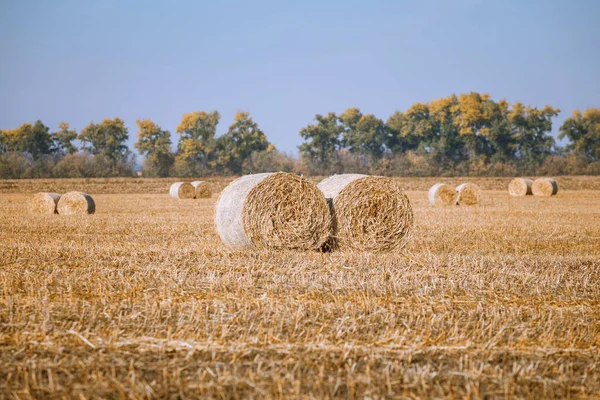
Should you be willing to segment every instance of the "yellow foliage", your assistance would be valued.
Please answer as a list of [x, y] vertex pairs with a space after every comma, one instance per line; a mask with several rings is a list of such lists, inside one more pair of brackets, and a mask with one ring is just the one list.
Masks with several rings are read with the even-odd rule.
[[424, 103], [416, 102], [418, 103], [414, 103], [411, 107], [406, 110], [405, 115], [406, 116], [410, 118], [415, 117], [419, 117], [430, 114], [429, 113], [429, 108], [428, 104]]
[[249, 118], [249, 112], [245, 111], [241, 112], [237, 112], [234, 117], [235, 121], [239, 122], [245, 120]]
[[591, 121], [600, 121], [600, 109], [591, 107], [593, 108], [589, 108], [584, 111], [584, 119]]

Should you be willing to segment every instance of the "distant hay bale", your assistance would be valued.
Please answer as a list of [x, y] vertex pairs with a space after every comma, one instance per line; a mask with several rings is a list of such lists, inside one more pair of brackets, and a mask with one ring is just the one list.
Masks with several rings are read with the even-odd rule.
[[413, 224], [413, 216], [412, 209], [409, 199], [397, 185], [389, 178], [377, 176], [369, 176], [358, 174], [344, 174], [332, 176], [322, 181], [318, 186], [328, 200], [331, 209], [333, 222], [333, 234], [326, 247], [332, 249], [336, 248], [363, 251], [383, 252], [400, 249], [405, 246], [410, 237]]
[[442, 183], [437, 183], [430, 188], [428, 195], [429, 201], [431, 205], [446, 206], [456, 205], [458, 197], [458, 193], [456, 190], [456, 188], [450, 185]]
[[193, 181], [191, 183], [195, 190], [195, 198], [210, 198], [212, 194], [212, 192], [209, 183], [204, 181]]
[[481, 190], [478, 185], [471, 183], [464, 183], [455, 188], [458, 193], [458, 197], [457, 204], [462, 205], [476, 205], [480, 203], [481, 199]]
[[557, 194], [558, 190], [558, 186], [555, 180], [551, 178], [547, 178], [543, 177], [544, 178], [539, 178], [534, 181], [532, 185], [532, 193], [536, 196], [549, 197]]
[[91, 196], [85, 193], [76, 191], [72, 191], [61, 196], [57, 206], [58, 213], [61, 215], [86, 214], [93, 214], [95, 211], [95, 203]]
[[195, 190], [194, 186], [190, 183], [186, 182], [176, 182], [171, 185], [170, 190], [170, 194], [172, 198], [177, 199], [193, 199], [195, 194]]
[[30, 212], [36, 214], [57, 214], [57, 206], [58, 202], [61, 197], [59, 194], [50, 192], [39, 192], [34, 195], [29, 201], [28, 207]]
[[521, 178], [514, 178], [509, 184], [508, 190], [510, 195], [514, 197], [521, 197], [532, 194], [532, 187], [533, 181], [529, 179]]
[[323, 195], [315, 185], [303, 178], [293, 174], [281, 172], [277, 173], [266, 173], [243, 176], [230, 184], [223, 190], [217, 204], [215, 222], [220, 237], [225, 245], [232, 249], [242, 249], [254, 246], [260, 248], [315, 250], [321, 248], [331, 233], [331, 219], [328, 205]]

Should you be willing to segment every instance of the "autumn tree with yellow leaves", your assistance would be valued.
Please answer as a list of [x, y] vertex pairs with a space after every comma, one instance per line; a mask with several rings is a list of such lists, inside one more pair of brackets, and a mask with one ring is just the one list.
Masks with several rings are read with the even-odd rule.
[[174, 163], [174, 156], [171, 150], [171, 134], [168, 130], [164, 130], [157, 124], [149, 119], [137, 119], [136, 123], [138, 127], [138, 140], [134, 145], [139, 152], [146, 157], [144, 161], [144, 174], [148, 176], [153, 176], [164, 177], [169, 176], [172, 167]]
[[[237, 112], [234, 117], [234, 121], [230, 126], [227, 133], [219, 137], [217, 145], [218, 151], [217, 165], [219, 170], [226, 173], [241, 174], [245, 162], [250, 158], [252, 154], [264, 151], [268, 149], [269, 143], [265, 134], [253, 120], [248, 112]], [[276, 150], [273, 145], [272, 150]]]
[[582, 114], [579, 110], [575, 110], [570, 118], [566, 119], [560, 128], [559, 139], [568, 138], [571, 143], [567, 146], [567, 150], [572, 152], [576, 155], [590, 162], [596, 162], [600, 161], [600, 108], [587, 108]]
[[176, 132], [180, 134], [175, 161], [175, 170], [178, 176], [204, 176], [210, 174], [215, 167], [216, 145], [215, 137], [217, 126], [221, 117], [218, 111], [209, 112], [201, 111], [184, 114]]

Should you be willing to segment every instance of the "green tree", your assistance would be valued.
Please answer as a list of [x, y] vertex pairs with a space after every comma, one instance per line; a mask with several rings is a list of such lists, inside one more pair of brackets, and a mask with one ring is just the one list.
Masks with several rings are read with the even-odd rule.
[[340, 135], [344, 128], [338, 124], [338, 119], [335, 113], [330, 112], [325, 116], [318, 114], [315, 116], [316, 124], [312, 124], [300, 130], [300, 136], [306, 141], [299, 146], [300, 153], [305, 157], [318, 169], [319, 173], [326, 173], [336, 159], [336, 153], [339, 149], [340, 143]]
[[515, 150], [515, 157], [519, 160], [522, 165], [531, 166], [541, 163], [547, 156], [551, 154], [554, 144], [554, 139], [549, 134], [552, 128], [552, 123], [551, 119], [557, 115], [561, 110], [546, 106], [540, 110], [534, 107], [526, 106], [519, 102], [513, 104], [511, 109], [508, 114]]
[[48, 127], [38, 120], [34, 125], [26, 123], [15, 129], [3, 131], [2, 140], [5, 151], [28, 153], [34, 160], [44, 155], [52, 154], [53, 148], [53, 142]]
[[136, 123], [138, 127], [138, 140], [134, 145], [142, 155], [146, 156], [144, 164], [144, 170], [147, 175], [164, 177], [168, 176], [175, 160], [171, 150], [171, 133], [167, 130], [163, 130], [160, 126], [149, 119], [141, 120], [137, 118]]
[[587, 108], [583, 114], [578, 110], [575, 110], [570, 118], [566, 119], [560, 128], [559, 139], [567, 138], [572, 142], [566, 147], [577, 155], [586, 159], [591, 162], [600, 161], [600, 109], [596, 108]]
[[229, 128], [227, 133], [219, 138], [218, 143], [218, 164], [221, 169], [237, 174], [241, 173], [244, 162], [255, 152], [260, 152], [266, 150], [269, 144], [266, 136], [250, 116], [248, 112], [238, 112], [234, 118], [234, 122]]
[[128, 130], [125, 126], [124, 121], [117, 117], [113, 119], [104, 119], [100, 124], [91, 123], [83, 129], [78, 138], [82, 143], [82, 149], [87, 152], [94, 155], [101, 155], [112, 161], [116, 162], [126, 159], [130, 152], [126, 144], [125, 144], [128, 139]]
[[216, 147], [216, 143], [215, 139], [216, 129], [220, 119], [220, 114], [216, 111], [209, 113], [202, 111], [190, 113], [185, 113], [180, 124], [177, 128], [177, 131], [180, 135], [175, 162], [175, 168], [178, 175], [189, 176], [198, 176], [205, 175], [208, 169], [214, 166]]
[[72, 141], [76, 139], [78, 135], [75, 129], [69, 129], [69, 123], [62, 122], [58, 125], [60, 130], [53, 134], [54, 150], [60, 153], [72, 154], [77, 152], [77, 147], [73, 145]]
[[342, 137], [341, 142], [342, 146], [348, 149], [351, 153], [361, 155], [365, 164], [369, 161], [374, 161], [381, 158], [385, 150], [386, 134], [386, 127], [382, 120], [377, 118], [373, 114], [363, 115], [358, 108], [349, 108], [338, 117], [342, 125]]

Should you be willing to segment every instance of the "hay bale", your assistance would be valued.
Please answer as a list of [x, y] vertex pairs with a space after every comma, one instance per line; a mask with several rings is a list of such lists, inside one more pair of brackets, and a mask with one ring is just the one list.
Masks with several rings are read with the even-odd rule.
[[476, 205], [480, 203], [481, 199], [481, 190], [478, 185], [471, 183], [464, 183], [455, 188], [458, 193], [458, 197], [457, 204], [462, 205]]
[[217, 230], [224, 244], [232, 249], [242, 249], [250, 247], [284, 249], [320, 249], [331, 233], [331, 219], [328, 206], [324, 196], [315, 185], [303, 178], [293, 174], [281, 173], [266, 173], [243, 176], [230, 184], [223, 190], [217, 204], [215, 222]]
[[170, 190], [170, 194], [172, 198], [177, 199], [193, 199], [195, 194], [195, 190], [194, 186], [190, 183], [186, 182], [176, 182], [171, 185]]
[[93, 214], [95, 211], [95, 203], [91, 196], [85, 193], [76, 191], [72, 191], [63, 195], [58, 202], [57, 208], [59, 215], [87, 214]]
[[558, 186], [555, 180], [551, 178], [547, 178], [543, 177], [544, 178], [539, 178], [534, 181], [532, 185], [532, 193], [536, 196], [549, 197], [557, 194], [558, 190]]
[[410, 201], [400, 188], [389, 178], [377, 176], [369, 176], [357, 174], [344, 174], [332, 176], [322, 181], [318, 186], [328, 200], [332, 214], [333, 226], [333, 234], [327, 244], [327, 248], [353, 249], [351, 250], [381, 252], [401, 249], [409, 240], [413, 224], [413, 215]]
[[447, 206], [456, 205], [458, 197], [458, 193], [456, 190], [456, 188], [450, 185], [442, 183], [437, 183], [430, 188], [428, 195], [429, 201], [431, 205], [443, 206]]
[[57, 214], [57, 206], [58, 202], [61, 197], [59, 194], [50, 192], [39, 192], [34, 195], [29, 201], [28, 207], [30, 212], [36, 214]]
[[529, 179], [521, 178], [514, 178], [509, 184], [508, 189], [510, 196], [517, 197], [521, 197], [532, 194], [532, 185], [533, 181]]
[[193, 181], [191, 183], [195, 190], [195, 197], [196, 199], [201, 198], [210, 198], [212, 194], [212, 192], [209, 183], [204, 181]]

